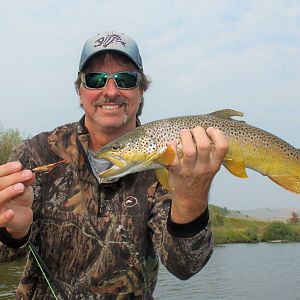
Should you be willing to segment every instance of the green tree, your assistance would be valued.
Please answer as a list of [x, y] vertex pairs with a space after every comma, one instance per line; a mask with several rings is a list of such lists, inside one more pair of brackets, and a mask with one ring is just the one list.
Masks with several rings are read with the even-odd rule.
[[14, 147], [18, 144], [23, 140], [23, 136], [18, 129], [4, 129], [2, 125], [0, 123], [0, 165], [1, 165], [7, 162], [12, 151]]
[[209, 205], [209, 208], [211, 216], [213, 226], [220, 226], [224, 224], [224, 216], [225, 214], [222, 208], [219, 207], [214, 205]]
[[295, 232], [286, 224], [282, 222], [274, 221], [276, 222], [272, 222], [266, 226], [265, 231], [263, 235], [263, 240], [266, 241], [280, 240], [289, 241], [295, 241]]

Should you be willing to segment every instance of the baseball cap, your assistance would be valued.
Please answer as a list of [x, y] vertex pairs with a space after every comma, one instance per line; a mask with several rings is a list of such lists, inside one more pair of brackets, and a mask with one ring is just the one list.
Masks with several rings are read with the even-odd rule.
[[97, 34], [97, 35], [87, 40], [83, 48], [81, 55], [79, 66], [79, 71], [81, 71], [84, 66], [89, 59], [94, 55], [101, 52], [109, 51], [113, 51], [121, 53], [127, 56], [139, 69], [143, 69], [142, 61], [137, 44], [133, 39], [123, 33], [121, 33], [114, 31], [108, 31], [106, 32]]

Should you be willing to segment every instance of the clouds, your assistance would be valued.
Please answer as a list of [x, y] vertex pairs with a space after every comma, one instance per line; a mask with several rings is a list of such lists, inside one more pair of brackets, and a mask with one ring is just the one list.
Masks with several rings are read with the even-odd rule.
[[[140, 47], [146, 73], [150, 75], [153, 82], [151, 87], [145, 96], [146, 101], [142, 121], [148, 121], [175, 115], [205, 113], [227, 107], [243, 111], [247, 122], [277, 134], [296, 146], [300, 147], [298, 128], [300, 117], [300, 1], [279, 0], [265, 1], [220, 1], [216, 0], [208, 1], [191, 0], [187, 2], [174, 0], [143, 2], [137, 0], [119, 1], [104, 1], [92, 0], [88, 2], [78, 1], [25, 1], [18, 0], [0, 4], [1, 25], [0, 29], [1, 43], [0, 51], [1, 81], [0, 97], [1, 105], [0, 120], [6, 128], [18, 128], [27, 133], [35, 134], [41, 131], [52, 129], [58, 125], [79, 119], [82, 113], [73, 85], [77, 72], [81, 49], [86, 39], [101, 31], [114, 30], [124, 32], [135, 38]], [[244, 187], [241, 183], [237, 183], [237, 191], [244, 195]], [[271, 183], [269, 194], [274, 193], [274, 198], [280, 198]], [[222, 176], [230, 181], [230, 177], [223, 171]], [[218, 185], [226, 181], [223, 177]]]

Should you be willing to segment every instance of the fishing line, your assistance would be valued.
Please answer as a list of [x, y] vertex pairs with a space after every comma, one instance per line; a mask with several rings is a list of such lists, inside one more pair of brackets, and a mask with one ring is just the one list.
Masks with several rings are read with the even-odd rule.
[[59, 292], [62, 298], [62, 299], [66, 300], [68, 299], [66, 295], [62, 289], [61, 288], [58, 282], [54, 279], [49, 270], [42, 260], [42, 259], [34, 248], [34, 247], [29, 241], [29, 248], [36, 262], [42, 273], [42, 274], [46, 281], [50, 289], [53, 296], [54, 296], [55, 300], [59, 300], [56, 295], [52, 286], [45, 272], [46, 271], [53, 282], [56, 288]]

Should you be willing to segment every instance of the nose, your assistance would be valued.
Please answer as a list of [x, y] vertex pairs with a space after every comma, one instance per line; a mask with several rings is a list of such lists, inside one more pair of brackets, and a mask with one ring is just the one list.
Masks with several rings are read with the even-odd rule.
[[109, 78], [107, 83], [104, 89], [103, 90], [103, 95], [107, 97], [108, 98], [112, 98], [120, 95], [120, 92], [113, 79], [111, 78]]

